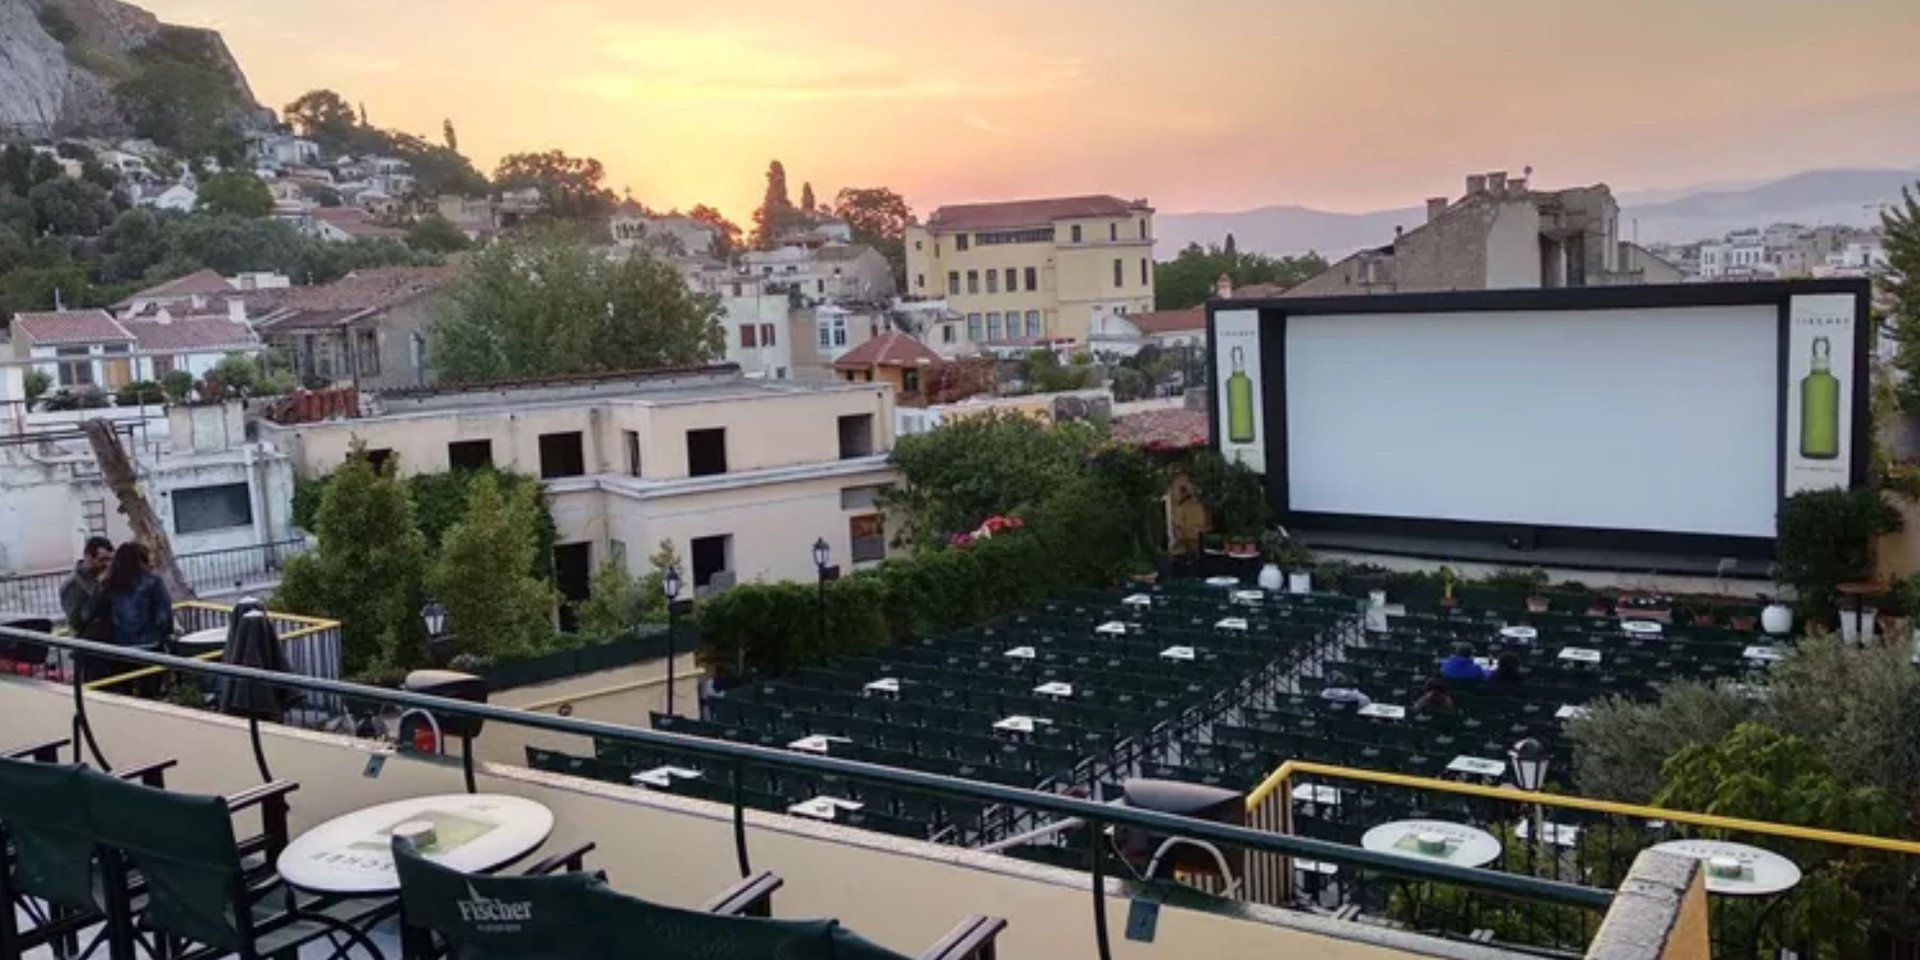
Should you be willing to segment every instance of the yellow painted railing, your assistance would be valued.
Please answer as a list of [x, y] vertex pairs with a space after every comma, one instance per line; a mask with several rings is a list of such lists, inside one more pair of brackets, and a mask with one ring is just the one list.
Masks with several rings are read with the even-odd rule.
[[1524, 791], [1509, 787], [1496, 787], [1296, 760], [1284, 762], [1248, 795], [1246, 803], [1250, 821], [1277, 792], [1282, 799], [1291, 795], [1291, 780], [1296, 774], [1359, 781], [1391, 786], [1540, 805], [1546, 807], [1681, 823], [1697, 826], [1920, 856], [1920, 842], [1804, 827], [1566, 795]]
[[[276, 629], [287, 626], [294, 628], [281, 630], [278, 637], [284, 646], [340, 627], [340, 621], [269, 610], [268, 615], [276, 624]], [[96, 691], [165, 672], [162, 667], [148, 667], [86, 683], [85, 689]], [[195, 600], [178, 601], [174, 605], [176, 614], [187, 611], [198, 611], [214, 614], [230, 614], [234, 605]], [[218, 659], [220, 651], [209, 651], [194, 656], [193, 659], [207, 661]]]

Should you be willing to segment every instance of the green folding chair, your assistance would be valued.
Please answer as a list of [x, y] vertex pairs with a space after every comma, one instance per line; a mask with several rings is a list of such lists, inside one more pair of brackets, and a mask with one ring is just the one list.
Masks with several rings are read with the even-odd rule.
[[[77, 934], [105, 919], [105, 906], [99, 902], [94, 875], [96, 844], [90, 830], [81, 767], [0, 758], [0, 944], [5, 946], [0, 955], [12, 960], [35, 948], [58, 943], [67, 957], [92, 951], [77, 951]], [[23, 929], [18, 916], [29, 920]]]

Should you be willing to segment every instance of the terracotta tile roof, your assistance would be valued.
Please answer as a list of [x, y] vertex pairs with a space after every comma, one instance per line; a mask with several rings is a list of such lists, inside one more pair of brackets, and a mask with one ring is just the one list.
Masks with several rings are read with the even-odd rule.
[[259, 340], [247, 324], [233, 322], [225, 316], [201, 316], [172, 319], [166, 322], [148, 319], [123, 321], [123, 326], [134, 336], [141, 351], [159, 353], [194, 352], [222, 352], [230, 350], [244, 350], [259, 346]]
[[1144, 412], [1115, 417], [1111, 429], [1113, 441], [1156, 450], [1173, 450], [1197, 448], [1207, 445], [1210, 439], [1210, 429], [1207, 414], [1203, 411], [1180, 409], [1170, 409]]
[[131, 343], [135, 338], [104, 310], [84, 310], [49, 312], [26, 312], [14, 314], [11, 328], [13, 337], [37, 346], [77, 345], [103, 343]]
[[943, 364], [945, 360], [917, 339], [898, 331], [886, 331], [855, 347], [833, 364], [836, 369], [865, 369], [876, 366], [903, 367], [933, 366]]
[[928, 220], [928, 228], [937, 232], [1046, 226], [1063, 219], [1099, 217], [1128, 216], [1137, 210], [1148, 210], [1144, 201], [1130, 202], [1108, 195], [1085, 196], [944, 206], [936, 210]]
[[1290, 289], [1291, 285], [1267, 283], [1255, 283], [1232, 289], [1232, 295], [1233, 299], [1264, 299], [1277, 298]]
[[1131, 314], [1125, 318], [1133, 323], [1142, 333], [1147, 335], [1205, 330], [1205, 308], [1196, 306], [1188, 309]]
[[113, 305], [115, 310], [129, 308], [135, 300], [182, 299], [195, 296], [208, 296], [233, 292], [235, 287], [215, 270], [207, 269], [176, 278], [137, 292]]
[[366, 211], [356, 207], [339, 207], [335, 208], [317, 208], [308, 213], [315, 221], [329, 225], [353, 237], [359, 238], [402, 237], [406, 235], [404, 230], [378, 225]]
[[457, 276], [457, 267], [395, 267], [361, 270], [328, 284], [258, 292], [272, 296], [246, 299], [251, 309], [269, 305], [273, 311], [260, 321], [268, 329], [310, 329], [337, 325], [370, 313], [391, 309], [445, 286]]

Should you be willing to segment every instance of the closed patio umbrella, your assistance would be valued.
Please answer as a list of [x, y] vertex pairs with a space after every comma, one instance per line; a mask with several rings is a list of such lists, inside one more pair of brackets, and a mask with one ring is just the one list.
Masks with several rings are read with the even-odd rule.
[[[282, 644], [264, 611], [256, 607], [234, 618], [229, 625], [228, 637], [221, 660], [229, 664], [286, 673], [292, 672]], [[223, 713], [257, 719], [280, 721], [296, 697], [288, 689], [259, 682], [222, 678], [219, 682], [218, 709]]]

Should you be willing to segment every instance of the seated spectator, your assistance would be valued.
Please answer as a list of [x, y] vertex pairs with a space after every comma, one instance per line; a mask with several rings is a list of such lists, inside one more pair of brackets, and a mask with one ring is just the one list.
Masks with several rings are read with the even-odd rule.
[[1497, 685], [1518, 685], [1522, 680], [1522, 676], [1520, 664], [1518, 657], [1511, 653], [1501, 654], [1497, 660], [1495, 669], [1491, 676], [1491, 682]]
[[1445, 683], [1440, 678], [1430, 678], [1426, 683], [1422, 694], [1412, 705], [1411, 710], [1416, 713], [1450, 712], [1455, 710], [1456, 706]]
[[1372, 701], [1370, 697], [1353, 685], [1350, 678], [1340, 673], [1334, 673], [1328, 677], [1328, 685], [1322, 689], [1320, 695], [1322, 699], [1341, 704], [1350, 704], [1356, 709], [1369, 705]]
[[1474, 660], [1472, 647], [1465, 643], [1458, 643], [1453, 649], [1452, 655], [1441, 662], [1439, 673], [1443, 679], [1455, 681], [1483, 681], [1487, 679], [1487, 672]]

